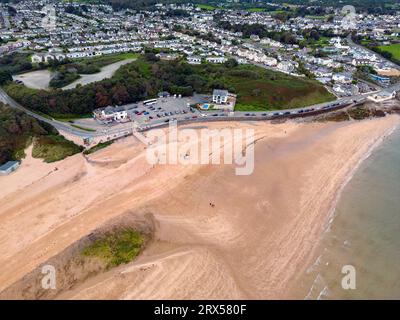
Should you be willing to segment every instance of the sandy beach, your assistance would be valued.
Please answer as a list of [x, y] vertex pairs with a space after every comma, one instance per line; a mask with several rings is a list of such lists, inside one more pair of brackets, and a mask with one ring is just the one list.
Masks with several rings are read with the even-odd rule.
[[52, 164], [46, 164], [28, 155], [17, 172], [0, 179], [0, 292], [7, 292], [2, 298], [26, 298], [20, 293], [7, 289], [48, 260], [116, 217], [127, 215], [147, 220], [154, 225], [153, 239], [140, 256], [134, 261], [90, 278], [59, 294], [56, 298], [79, 299], [268, 299], [291, 298], [292, 288], [301, 272], [309, 265], [313, 252], [323, 232], [340, 190], [360, 162], [400, 121], [397, 115], [357, 122], [300, 124], [292, 122], [277, 124], [258, 122], [201, 124], [197, 128], [253, 128], [256, 136], [254, 174], [247, 176], [236, 176], [234, 165], [152, 165], [147, 162], [145, 146], [132, 136], [116, 142], [109, 147], [86, 157], [80, 154]]

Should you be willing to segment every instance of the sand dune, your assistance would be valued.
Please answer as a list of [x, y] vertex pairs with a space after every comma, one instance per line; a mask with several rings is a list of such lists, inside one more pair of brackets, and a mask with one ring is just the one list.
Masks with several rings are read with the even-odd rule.
[[386, 118], [359, 122], [298, 124], [290, 123], [272, 125], [265, 123], [212, 123], [209, 127], [218, 128], [235, 127], [255, 129], [258, 141], [255, 147], [255, 172], [249, 176], [236, 176], [233, 165], [184, 166], [180, 165], [151, 165], [146, 161], [144, 146], [132, 137], [120, 141], [86, 158], [77, 155], [52, 165], [37, 163], [29, 158], [16, 173], [0, 179], [0, 188], [8, 192], [0, 194], [0, 291], [7, 288], [40, 265], [115, 217], [129, 213], [138, 216], [151, 215], [155, 225], [154, 239], [136, 261], [93, 277], [62, 294], [57, 298], [174, 299], [240, 299], [291, 298], [291, 288], [300, 272], [308, 266], [314, 248], [324, 229], [332, 205], [343, 183], [359, 161], [377, 141], [399, 122], [397, 115]]

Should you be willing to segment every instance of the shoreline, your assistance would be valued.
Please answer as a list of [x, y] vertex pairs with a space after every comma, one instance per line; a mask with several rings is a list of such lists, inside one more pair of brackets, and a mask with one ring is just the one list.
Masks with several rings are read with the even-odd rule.
[[[351, 181], [363, 163], [373, 155], [386, 139], [392, 135], [395, 131], [400, 129], [400, 123], [397, 123], [392, 127], [388, 129], [379, 137], [373, 141], [371, 143], [365, 151], [361, 158], [357, 162], [351, 170], [350, 170], [342, 184], [340, 185], [335, 197], [332, 202], [331, 207], [328, 212], [326, 225], [321, 236], [317, 241], [315, 247], [310, 254], [310, 261], [315, 261], [307, 266], [305, 270], [307, 274], [309, 269], [313, 270], [314, 266], [318, 265], [322, 254], [315, 254], [321, 249], [320, 246], [326, 234], [330, 232], [332, 224], [335, 218], [337, 206], [342, 196], [343, 192], [346, 187]], [[308, 299], [312, 292], [319, 275], [317, 275], [317, 278], [315, 278], [309, 290], [304, 297], [304, 301]], [[318, 301], [320, 296], [325, 289], [324, 287], [317, 299]]]

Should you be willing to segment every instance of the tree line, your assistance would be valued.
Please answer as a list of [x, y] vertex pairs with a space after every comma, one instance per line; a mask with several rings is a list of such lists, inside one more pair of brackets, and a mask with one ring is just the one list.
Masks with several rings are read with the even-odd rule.
[[214, 88], [228, 88], [229, 84], [224, 82], [224, 77], [229, 70], [234, 70], [237, 66], [236, 61], [229, 60], [223, 65], [215, 65], [205, 64], [196, 66], [187, 64], [184, 60], [170, 61], [159, 60], [153, 52], [147, 52], [144, 56], [135, 61], [120, 68], [112, 78], [83, 86], [78, 85], [75, 89], [67, 90], [56, 89], [48, 90], [38, 90], [28, 88], [21, 84], [8, 82], [4, 87], [8, 94], [24, 106], [32, 110], [51, 115], [68, 114], [90, 114], [95, 108], [132, 103], [154, 97], [161, 91], [167, 91], [173, 94], [191, 95], [195, 92], [208, 93]]

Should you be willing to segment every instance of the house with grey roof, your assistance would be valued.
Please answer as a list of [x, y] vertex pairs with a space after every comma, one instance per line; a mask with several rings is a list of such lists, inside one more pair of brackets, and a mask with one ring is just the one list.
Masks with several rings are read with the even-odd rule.
[[20, 163], [17, 161], [9, 161], [4, 164], [0, 166], [0, 175], [7, 175], [18, 169], [17, 168], [19, 167]]
[[223, 90], [215, 89], [214, 88], [213, 93], [212, 101], [217, 104], [223, 104], [227, 103], [228, 99], [228, 92], [227, 90]]

